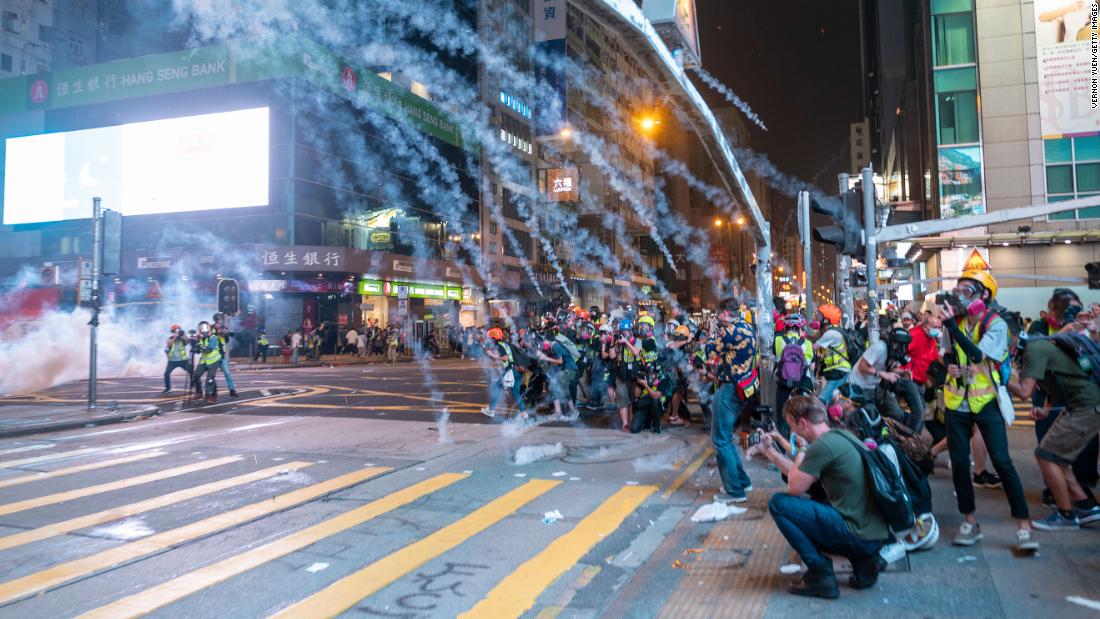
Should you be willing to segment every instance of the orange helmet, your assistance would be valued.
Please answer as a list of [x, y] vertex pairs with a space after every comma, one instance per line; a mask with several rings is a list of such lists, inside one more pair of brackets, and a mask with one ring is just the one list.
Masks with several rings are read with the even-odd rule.
[[504, 339], [504, 334], [503, 330], [497, 327], [495, 327], [488, 330], [487, 334], [489, 338], [493, 340], [500, 341]]
[[170, 330], [171, 332], [175, 332], [181, 329], [181, 325], [177, 323], [178, 324], [172, 324]]
[[576, 316], [582, 320], [587, 321], [591, 320], [590, 312], [583, 308], [578, 308], [575, 312]]
[[818, 308], [821, 314], [831, 325], [836, 326], [840, 325], [842, 321], [842, 317], [841, 310], [836, 306], [831, 304], [827, 304], [821, 306]]

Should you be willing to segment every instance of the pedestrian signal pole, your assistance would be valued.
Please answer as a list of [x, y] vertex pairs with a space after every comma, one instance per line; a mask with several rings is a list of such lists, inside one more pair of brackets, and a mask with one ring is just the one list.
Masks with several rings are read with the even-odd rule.
[[89, 370], [88, 401], [88, 411], [95, 410], [97, 397], [96, 389], [97, 371], [97, 330], [99, 322], [100, 296], [100, 274], [102, 251], [101, 223], [102, 219], [101, 198], [93, 197], [93, 247], [91, 293], [91, 303], [92, 317], [88, 324], [90, 329]]
[[799, 233], [802, 239], [804, 280], [802, 286], [805, 297], [806, 312], [809, 319], [813, 319], [815, 312], [815, 302], [813, 296], [812, 258], [811, 231], [810, 197], [808, 192], [799, 192], [798, 198], [799, 218], [800, 228]]
[[872, 168], [868, 166], [862, 169], [862, 200], [863, 212], [865, 256], [867, 280], [868, 322], [868, 344], [873, 345], [879, 341], [879, 330], [878, 315], [879, 303], [877, 285], [877, 250], [875, 208], [875, 193]]
[[[854, 301], [851, 286], [851, 278], [852, 264], [851, 257], [841, 252], [837, 254], [837, 267], [835, 279], [835, 297], [842, 314], [842, 326], [848, 328], [854, 327]], [[838, 195], [843, 196], [849, 191], [849, 176], [846, 172], [838, 175], [838, 185], [839, 191]]]

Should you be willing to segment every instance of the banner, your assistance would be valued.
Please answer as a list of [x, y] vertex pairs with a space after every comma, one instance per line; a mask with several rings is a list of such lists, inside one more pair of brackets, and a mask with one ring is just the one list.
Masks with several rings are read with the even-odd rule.
[[535, 23], [535, 46], [539, 53], [545, 57], [545, 62], [537, 65], [537, 79], [546, 82], [558, 99], [547, 106], [544, 101], [538, 103], [536, 128], [539, 136], [553, 135], [561, 131], [566, 121], [567, 88], [565, 63], [566, 59], [566, 32], [568, 4], [566, 0], [545, 0], [533, 7], [533, 19]]
[[1097, 96], [1097, 26], [1098, 12], [1097, 1], [1035, 0], [1034, 8], [1040, 105], [1041, 132], [1044, 139], [1086, 136], [1100, 134], [1100, 113]]

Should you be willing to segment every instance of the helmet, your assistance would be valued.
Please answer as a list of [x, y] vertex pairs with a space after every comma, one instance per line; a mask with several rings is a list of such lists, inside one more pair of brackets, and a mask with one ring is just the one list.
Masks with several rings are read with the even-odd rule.
[[181, 329], [181, 325], [177, 323], [176, 324], [172, 324], [170, 330], [171, 332], [175, 332]]
[[795, 313], [786, 316], [783, 320], [785, 329], [804, 329], [806, 325], [806, 319], [800, 314]]
[[621, 331], [633, 331], [633, 322], [627, 318], [623, 318], [619, 323], [617, 328]]
[[587, 321], [591, 320], [591, 316], [589, 311], [582, 308], [577, 308], [575, 311], [575, 315], [583, 321]]
[[998, 290], [998, 286], [996, 281], [988, 270], [980, 269], [975, 269], [962, 272], [958, 279], [968, 279], [976, 282], [980, 284], [985, 288], [990, 291], [991, 298], [996, 298]]
[[835, 326], [841, 324], [842, 318], [841, 310], [836, 306], [831, 304], [827, 304], [820, 307], [819, 310], [821, 314], [828, 323]]
[[602, 332], [609, 333], [613, 331], [613, 330], [610, 324], [606, 323], [604, 323], [598, 328]]
[[214, 322], [218, 322], [225, 319], [225, 314], [221, 312], [214, 313], [212, 318]]
[[259, 329], [258, 330], [258, 334], [262, 335], [266, 334], [266, 329], [262, 328], [261, 328]]
[[497, 327], [495, 327], [488, 330], [487, 334], [490, 339], [498, 341], [503, 340], [504, 336], [503, 330]]
[[647, 314], [645, 314], [638, 318], [637, 325], [647, 325], [651, 328], [655, 327], [655, 321], [652, 317]]
[[210, 323], [206, 321], [201, 321], [198, 325], [198, 332], [203, 334], [210, 333]]
[[686, 337], [690, 338], [691, 334], [689, 327], [686, 325], [678, 325], [674, 331], [675, 335], [680, 336]]

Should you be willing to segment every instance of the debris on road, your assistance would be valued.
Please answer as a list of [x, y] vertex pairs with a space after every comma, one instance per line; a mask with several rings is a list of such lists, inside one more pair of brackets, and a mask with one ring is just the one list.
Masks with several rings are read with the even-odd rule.
[[692, 522], [715, 522], [723, 520], [731, 516], [747, 512], [747, 509], [735, 506], [731, 506], [721, 502], [717, 501], [700, 507], [691, 518]]
[[563, 516], [559, 510], [555, 509], [555, 510], [546, 512], [544, 513], [543, 524], [552, 524], [557, 521], [563, 519]]

